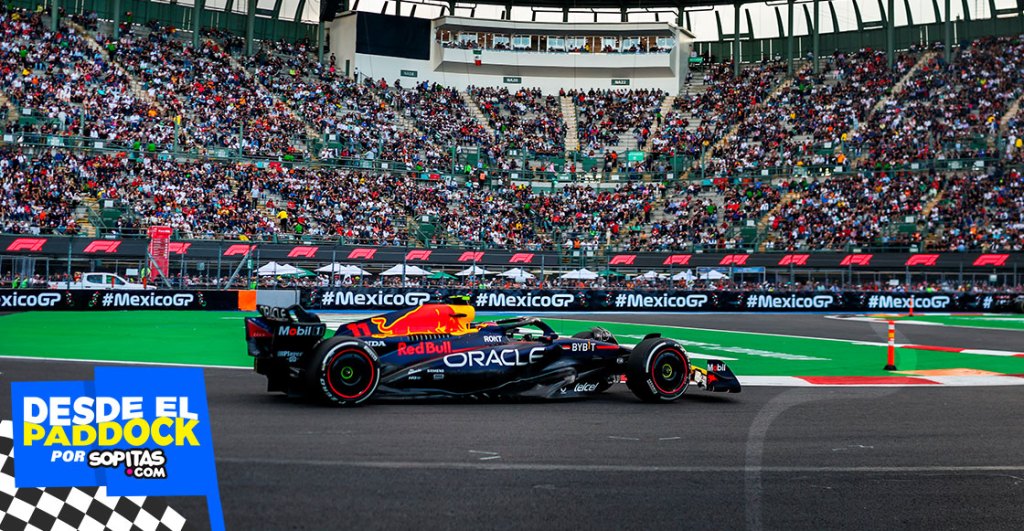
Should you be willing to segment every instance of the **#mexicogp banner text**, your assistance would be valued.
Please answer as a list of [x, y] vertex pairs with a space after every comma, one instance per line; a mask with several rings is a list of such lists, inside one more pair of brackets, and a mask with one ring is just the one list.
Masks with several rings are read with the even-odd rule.
[[206, 496], [211, 529], [224, 529], [203, 373], [201, 369], [182, 368], [96, 367], [94, 381], [11, 382], [16, 459], [14, 484], [17, 488], [40, 487], [106, 487], [110, 496]]

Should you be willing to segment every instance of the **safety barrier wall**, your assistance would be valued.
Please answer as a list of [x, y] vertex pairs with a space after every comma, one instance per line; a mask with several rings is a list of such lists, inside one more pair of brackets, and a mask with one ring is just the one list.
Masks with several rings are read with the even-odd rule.
[[526, 313], [548, 311], [583, 312], [620, 311], [711, 312], [905, 312], [911, 307], [911, 297], [915, 310], [950, 312], [980, 312], [1019, 311], [1020, 295], [1009, 293], [983, 293], [975, 294], [947, 292], [894, 293], [853, 291], [839, 292], [774, 292], [654, 290], [614, 290], [592, 289], [570, 290], [548, 289], [480, 289], [370, 288], [322, 288], [303, 292], [303, 306], [319, 310], [383, 310], [409, 307], [454, 296], [465, 296], [477, 310], [505, 311]]
[[233, 310], [244, 309], [240, 304], [241, 295], [254, 292], [241, 291], [187, 290], [104, 290], [82, 289], [16, 289], [14, 290], [0, 290], [0, 312], [33, 311], [62, 311], [148, 310]]
[[906, 312], [912, 304], [917, 311], [963, 312], [987, 312], [1024, 311], [1024, 295], [1009, 293], [965, 293], [943, 292], [898, 293], [851, 291], [841, 292], [688, 291], [684, 290], [525, 289], [319, 288], [318, 289], [257, 291], [241, 290], [155, 290], [28, 289], [0, 291], [0, 312], [38, 311], [177, 310], [254, 310], [257, 302], [275, 306], [289, 306], [297, 301], [307, 308], [317, 310], [365, 310], [380, 311], [411, 307], [434, 301], [444, 301], [453, 296], [464, 296], [478, 310], [530, 313], [551, 311], [580, 312], [630, 311], [677, 312]]

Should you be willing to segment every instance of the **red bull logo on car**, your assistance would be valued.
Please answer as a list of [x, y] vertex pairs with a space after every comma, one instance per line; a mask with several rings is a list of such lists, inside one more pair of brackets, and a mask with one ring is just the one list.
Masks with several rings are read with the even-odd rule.
[[450, 354], [452, 350], [451, 342], [446, 341], [439, 343], [426, 343], [410, 344], [403, 342], [399, 343], [396, 351], [399, 356], [424, 355], [437, 355]]
[[456, 334], [465, 333], [471, 330], [470, 326], [475, 313], [470, 306], [461, 306], [457, 309], [450, 305], [442, 304], [425, 304], [417, 307], [399, 316], [389, 323], [390, 315], [372, 318], [371, 322], [379, 329], [376, 335], [395, 336], [441, 333], [446, 334]]

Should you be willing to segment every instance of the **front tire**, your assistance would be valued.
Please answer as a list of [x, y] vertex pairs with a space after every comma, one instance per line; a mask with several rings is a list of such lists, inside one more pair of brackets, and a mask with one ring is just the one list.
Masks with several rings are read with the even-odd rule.
[[627, 362], [627, 385], [634, 395], [646, 402], [663, 402], [674, 401], [683, 395], [688, 385], [690, 377], [690, 364], [684, 349], [674, 341], [662, 338], [652, 338], [643, 341], [633, 349]]
[[340, 406], [353, 406], [364, 402], [372, 396], [378, 387], [380, 379], [380, 365], [378, 357], [372, 348], [356, 338], [340, 336], [322, 341], [315, 349], [306, 370], [307, 391], [310, 395], [327, 403]]

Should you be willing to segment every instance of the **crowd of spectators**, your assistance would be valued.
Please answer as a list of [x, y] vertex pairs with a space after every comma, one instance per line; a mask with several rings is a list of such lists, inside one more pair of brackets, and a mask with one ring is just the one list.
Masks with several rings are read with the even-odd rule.
[[302, 158], [308, 157], [301, 139], [304, 127], [290, 109], [257, 84], [253, 77], [233, 64], [227, 52], [215, 41], [203, 38], [198, 49], [180, 38], [175, 28], [154, 23], [128, 35], [112, 46], [114, 58], [132, 75], [138, 78], [143, 88], [181, 119], [185, 131], [183, 148], [202, 151], [221, 148], [255, 157]]
[[575, 102], [577, 114], [577, 135], [581, 152], [594, 156], [602, 154], [606, 148], [619, 146], [622, 135], [631, 135], [639, 149], [643, 147], [654, 128], [661, 125], [660, 107], [667, 94], [660, 89], [612, 90], [592, 90], [586, 91], [573, 90], [563, 94], [572, 98]]
[[946, 184], [943, 197], [929, 215], [929, 224], [936, 230], [937, 238], [932, 246], [936, 249], [950, 251], [982, 250], [990, 252], [1024, 251], [1024, 177], [1019, 169], [1009, 171], [986, 174], [965, 174], [953, 178]]
[[952, 63], [946, 64], [940, 55], [935, 56], [900, 87], [896, 88], [897, 94], [851, 140], [854, 146], [863, 152], [864, 166], [881, 167], [901, 165], [923, 160], [973, 158], [995, 158], [999, 155], [989, 141], [998, 132], [1001, 118], [1013, 103], [1024, 91], [1024, 35], [1014, 37], [983, 37], [973, 41], [958, 52]]
[[538, 89], [519, 89], [511, 91], [504, 87], [499, 88], [487, 87], [470, 87], [467, 92], [471, 95], [481, 110], [491, 129], [495, 131], [495, 141], [489, 150], [492, 157], [500, 161], [509, 150], [524, 150], [529, 153], [541, 156], [563, 156], [565, 149], [565, 126], [561, 112], [559, 98], [554, 95], [545, 95]]
[[45, 26], [40, 14], [19, 10], [0, 10], [0, 89], [25, 117], [17, 130], [48, 135], [82, 136], [125, 147], [136, 147], [152, 144], [156, 148], [168, 147], [173, 137], [173, 125], [153, 105], [133, 93], [130, 80], [122, 71], [112, 66], [105, 54], [87, 44], [88, 36], [79, 35], [74, 29], [63, 25], [53, 32]]
[[49, 233], [73, 235], [79, 231], [74, 218], [74, 211], [81, 199], [77, 184], [81, 178], [81, 169], [76, 163], [62, 164], [68, 156], [63, 153], [46, 154], [33, 158], [18, 151], [3, 149], [0, 153], [0, 233], [27, 234]]
[[739, 77], [734, 77], [732, 64], [720, 63], [707, 65], [702, 75], [700, 85], [693, 85], [692, 80], [683, 94], [677, 96], [671, 110], [663, 119], [663, 123], [651, 143], [651, 153], [666, 157], [681, 155], [698, 161], [704, 151], [710, 149], [734, 127], [743, 122], [752, 111], [765, 100], [784, 74], [786, 66], [783, 62], [776, 61], [750, 66], [742, 69]]
[[[767, 234], [765, 249], [790, 249], [920, 245], [947, 250], [1021, 250], [1024, 209], [1020, 170], [998, 167], [982, 174], [889, 171], [888, 166], [917, 161], [968, 157], [1001, 158], [1003, 163], [1024, 163], [1024, 114], [1006, 117], [1002, 142], [993, 141], [1014, 101], [1024, 95], [1024, 37], [981, 37], [960, 50], [950, 65], [933, 53], [905, 83], [897, 84], [921, 58], [920, 49], [901, 55], [890, 69], [883, 53], [869, 49], [824, 57], [820, 76], [804, 65], [787, 85], [781, 85], [787, 65], [777, 60], [747, 66], [734, 78], [731, 64], [706, 64], [702, 84], [677, 97], [669, 115], [660, 115], [665, 92], [645, 89], [595, 90], [544, 94], [540, 90], [472, 87], [466, 92], [425, 81], [411, 86], [338, 73], [333, 58], [321, 66], [306, 43], [261, 42], [252, 58], [243, 54], [244, 39], [222, 31], [207, 31], [196, 49], [175, 28], [154, 23], [122, 26], [126, 33], [116, 42], [97, 30], [95, 17], [79, 16], [74, 20], [96, 34], [81, 35], [67, 23], [52, 32], [42, 14], [8, 8], [0, 12], [0, 91], [31, 118], [18, 127], [43, 134], [88, 136], [123, 150], [112, 154], [89, 154], [53, 149], [10, 149], [0, 153], [0, 228], [11, 233], [77, 233], [76, 213], [85, 199], [112, 199], [125, 205], [125, 216], [109, 229], [126, 233], [156, 224], [171, 225], [184, 237], [265, 239], [285, 235], [338, 237], [366, 243], [405, 245], [413, 238], [407, 219], [424, 214], [438, 219], [432, 242], [515, 248], [590, 247], [612, 244], [639, 250], [670, 250], [694, 247], [734, 248], [746, 242], [740, 231], [753, 226]], [[710, 148], [705, 170], [718, 178], [666, 196], [664, 186], [638, 182], [605, 189], [574, 183], [545, 191], [504, 181], [425, 180], [401, 170], [451, 169], [454, 147], [479, 147], [480, 166], [465, 170], [517, 170], [525, 159], [512, 150], [554, 158], [564, 153], [565, 125], [558, 96], [568, 96], [575, 104], [581, 151], [613, 169], [660, 170], [669, 155], [697, 157]], [[851, 165], [847, 154], [875, 172], [770, 181], [726, 179], [768, 167]], [[383, 159], [400, 163], [388, 171], [281, 163], [308, 157], [307, 135], [332, 137], [319, 158]], [[650, 140], [655, 158], [630, 166], [618, 157], [623, 139], [640, 149]], [[242, 154], [248, 162], [215, 162], [202, 157], [219, 148]], [[199, 159], [139, 154], [169, 151], [174, 144], [200, 155]], [[468, 105], [478, 105], [486, 124], [477, 121]], [[277, 159], [258, 164], [252, 158]]]
[[783, 206], [778, 212], [769, 214], [766, 220], [771, 236], [768, 247], [780, 250], [796, 250], [816, 248], [842, 249], [851, 246], [888, 246], [921, 243], [921, 230], [900, 230], [908, 216], [918, 221], [924, 208], [942, 189], [944, 181], [936, 175], [925, 173], [908, 173], [855, 176], [844, 176], [815, 180], [794, 180], [777, 185], [783, 190], [797, 194], [797, 198]]
[[886, 53], [868, 49], [849, 54], [836, 53], [825, 62], [818, 76], [809, 64], [796, 73], [793, 79], [745, 116], [727, 142], [715, 149], [706, 165], [706, 170], [721, 175], [753, 173], [766, 168], [779, 168], [791, 170], [795, 167], [848, 166], [851, 161], [839, 147], [859, 125], [867, 120], [874, 106], [917, 61], [915, 54], [900, 54], [893, 70], [887, 67]]

